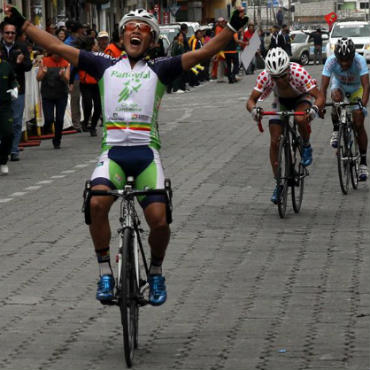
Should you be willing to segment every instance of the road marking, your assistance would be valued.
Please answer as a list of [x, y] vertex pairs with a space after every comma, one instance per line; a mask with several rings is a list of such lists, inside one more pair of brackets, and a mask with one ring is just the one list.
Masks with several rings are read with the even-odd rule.
[[27, 190], [37, 190], [41, 188], [41, 186], [36, 185], [34, 186], [30, 186], [24, 189]]
[[74, 173], [77, 171], [75, 170], [67, 170], [60, 172], [63, 174], [67, 174]]
[[88, 164], [78, 164], [80, 165], [76, 165], [73, 167], [78, 168], [84, 168], [88, 166]]
[[64, 175], [54, 175], [56, 176], [51, 176], [52, 179], [56, 179], [63, 178], [66, 176]]
[[12, 198], [2, 198], [4, 199], [0, 199], [0, 203], [5, 203], [10, 201], [14, 199]]
[[41, 185], [44, 184], [48, 184], [53, 183], [53, 180], [42, 180], [44, 181], [40, 181], [35, 184], [37, 184]]
[[26, 192], [16, 192], [10, 195], [11, 196], [22, 196], [28, 193]]

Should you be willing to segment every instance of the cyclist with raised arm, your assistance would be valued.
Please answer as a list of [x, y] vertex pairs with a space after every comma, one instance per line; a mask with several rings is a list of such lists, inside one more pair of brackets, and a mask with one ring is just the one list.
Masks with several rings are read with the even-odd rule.
[[[234, 33], [243, 27], [248, 20], [242, 8], [236, 10], [224, 30], [202, 48], [173, 57], [165, 57], [147, 61], [145, 57], [151, 46], [158, 40], [160, 32], [158, 22], [154, 16], [143, 9], [132, 10], [121, 19], [119, 27], [126, 53], [118, 58], [113, 58], [107, 55], [80, 50], [64, 44], [56, 38], [25, 20], [16, 8], [7, 5], [5, 9], [8, 19], [25, 32], [29, 38], [50, 52], [58, 54], [67, 60], [76, 67], [86, 71], [98, 81], [103, 107], [103, 128], [102, 153], [91, 179], [92, 190], [101, 190], [122, 189], [128, 176], [135, 176], [137, 189], [152, 188], [164, 188], [164, 175], [159, 155], [160, 143], [157, 120], [159, 106], [167, 84], [173, 81], [185, 71], [202, 61], [209, 59], [223, 48], [232, 38]], [[151, 250], [151, 264], [149, 274], [150, 295], [149, 300], [152, 305], [162, 305], [167, 297], [165, 282], [162, 272], [162, 264], [170, 236], [170, 230], [166, 218], [166, 200], [161, 196], [148, 196], [140, 202], [150, 229], [149, 242]], [[103, 303], [108, 303], [114, 298], [114, 280], [110, 264], [109, 247], [111, 236], [108, 214], [114, 201], [113, 197], [94, 196], [91, 201], [91, 221], [90, 230], [99, 264], [100, 276], [96, 298]]]
[[[322, 74], [321, 89], [325, 98], [331, 78], [331, 97], [333, 102], [339, 102], [343, 101], [345, 96], [348, 96], [350, 102], [356, 102], [361, 98], [362, 107], [354, 105], [352, 111], [354, 126], [357, 133], [360, 156], [359, 176], [359, 180], [366, 181], [368, 177], [367, 160], [367, 148], [368, 142], [366, 130], [364, 126], [364, 121], [367, 114], [366, 106], [369, 98], [369, 72], [366, 60], [363, 56], [355, 52], [355, 46], [353, 42], [350, 38], [341, 38], [336, 43], [333, 55], [328, 58], [324, 66]], [[335, 109], [333, 108], [331, 116], [333, 124], [333, 132], [330, 141], [332, 147], [337, 148], [338, 144], [339, 118]]]
[[[312, 162], [312, 149], [310, 143], [310, 121], [314, 119], [323, 108], [325, 102], [324, 97], [317, 87], [316, 82], [302, 66], [296, 63], [290, 62], [288, 54], [281, 48], [277, 47], [269, 50], [266, 56], [265, 63], [265, 69], [258, 75], [255, 86], [247, 102], [246, 107], [255, 121], [259, 122], [262, 117], [263, 109], [257, 106], [257, 102], [266, 98], [273, 92], [274, 96], [273, 108], [277, 111], [310, 111], [307, 115], [294, 117], [303, 141], [302, 166], [309, 166]], [[279, 116], [275, 115], [269, 121], [270, 143], [270, 160], [274, 176], [276, 176], [278, 167], [278, 155], [280, 138], [283, 131], [282, 122]], [[279, 189], [277, 185], [270, 200], [276, 204], [279, 198]]]

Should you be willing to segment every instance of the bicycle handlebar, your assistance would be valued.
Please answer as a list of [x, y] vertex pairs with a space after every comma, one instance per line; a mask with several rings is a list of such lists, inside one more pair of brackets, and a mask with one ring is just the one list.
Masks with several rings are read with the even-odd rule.
[[326, 103], [325, 106], [340, 107], [353, 106], [358, 105], [360, 108], [361, 109], [364, 107], [360, 98], [358, 98], [357, 102], [347, 102], [343, 101], [339, 102], [334, 102]]
[[[309, 109], [305, 112], [297, 111], [299, 112], [291, 111], [265, 111], [261, 112], [261, 115], [265, 116], [278, 115], [285, 117], [294, 116], [303, 116], [307, 114]], [[264, 131], [262, 124], [262, 120], [259, 120], [258, 124], [257, 125], [260, 132], [263, 133]]]

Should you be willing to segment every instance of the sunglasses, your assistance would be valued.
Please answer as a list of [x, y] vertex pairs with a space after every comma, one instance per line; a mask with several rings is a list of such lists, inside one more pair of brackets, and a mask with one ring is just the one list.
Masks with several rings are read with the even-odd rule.
[[152, 30], [151, 26], [146, 23], [133, 22], [129, 22], [124, 25], [124, 29], [128, 31], [133, 31], [137, 28], [141, 31], [147, 33], [151, 32]]
[[16, 35], [16, 32], [6, 31], [8, 32], [4, 32], [4, 34], [11, 35]]
[[288, 74], [287, 72], [279, 75], [271, 75], [271, 78], [274, 79], [278, 79], [285, 78]]

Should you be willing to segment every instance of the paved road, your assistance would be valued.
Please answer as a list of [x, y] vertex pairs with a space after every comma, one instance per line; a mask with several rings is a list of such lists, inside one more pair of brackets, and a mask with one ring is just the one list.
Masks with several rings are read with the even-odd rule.
[[[337, 178], [335, 155], [328, 144], [331, 128], [329, 119], [315, 121], [313, 129], [314, 160], [307, 183], [302, 212], [296, 216], [289, 207], [287, 219], [279, 219], [276, 208], [269, 201], [273, 188], [272, 174], [268, 162], [268, 133], [260, 134], [243, 107], [256, 78], [249, 76], [235, 85], [209, 83], [186, 94], [165, 96], [160, 117], [163, 146], [162, 158], [175, 190], [175, 209], [171, 243], [164, 268], [168, 282], [169, 300], [162, 308], [145, 307], [141, 312], [139, 348], [135, 360], [135, 369], [280, 370], [314, 369], [318, 370], [369, 369], [370, 322], [369, 266], [369, 214], [370, 204], [368, 183], [346, 196], [341, 195]], [[102, 307], [94, 298], [98, 271], [88, 232], [80, 212], [83, 181], [91, 175], [98, 152], [98, 139], [79, 134], [63, 137], [62, 150], [54, 151], [49, 140], [39, 147], [24, 150], [20, 163], [10, 163], [10, 176], [0, 178], [0, 203], [1, 211], [0, 234], [0, 370], [112, 370], [124, 368], [121, 331], [118, 308]], [[312, 66], [308, 69], [318, 78], [320, 68]], [[112, 217], [113, 230], [118, 227], [116, 219]], [[116, 246], [116, 235], [111, 245]]]

